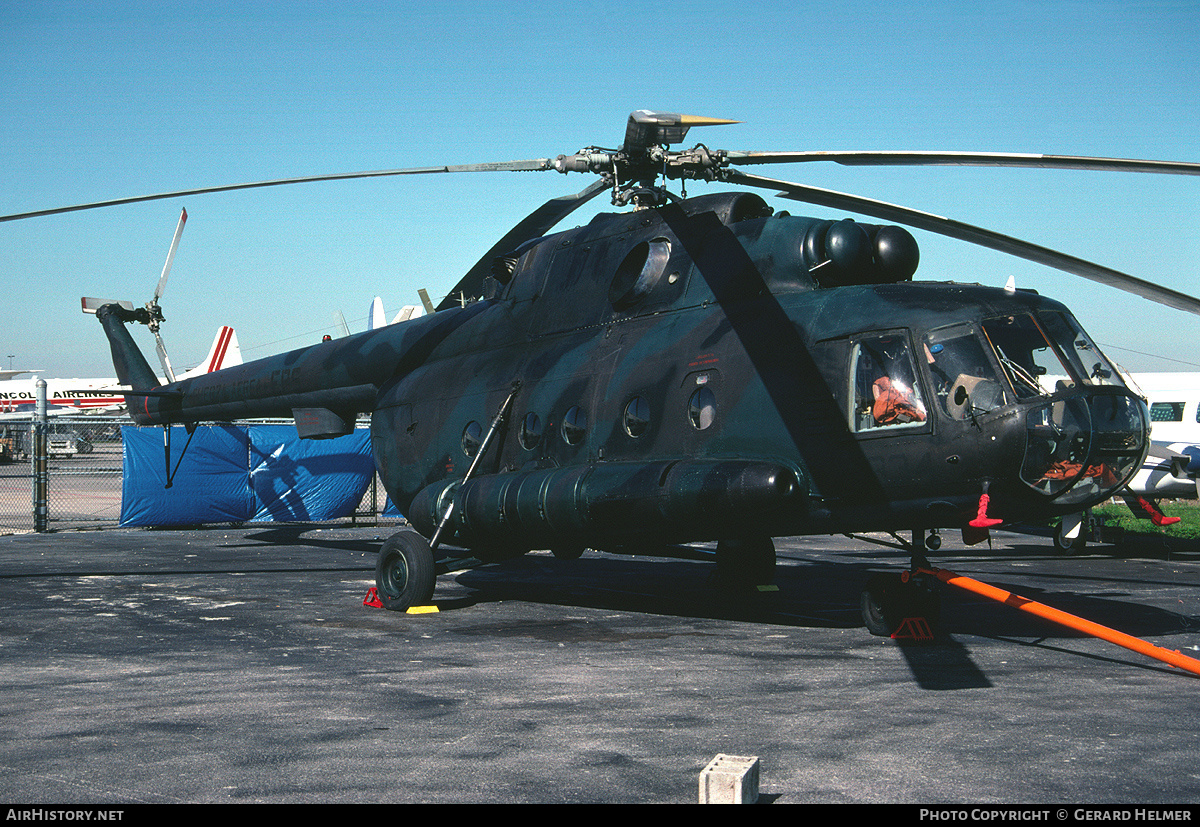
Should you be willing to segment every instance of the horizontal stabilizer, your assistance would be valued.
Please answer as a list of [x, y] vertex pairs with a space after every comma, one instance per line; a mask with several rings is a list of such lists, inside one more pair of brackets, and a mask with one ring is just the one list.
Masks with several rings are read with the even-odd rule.
[[355, 425], [354, 415], [344, 416], [326, 408], [296, 408], [292, 411], [298, 435], [301, 439], [327, 439], [346, 435], [353, 432]]

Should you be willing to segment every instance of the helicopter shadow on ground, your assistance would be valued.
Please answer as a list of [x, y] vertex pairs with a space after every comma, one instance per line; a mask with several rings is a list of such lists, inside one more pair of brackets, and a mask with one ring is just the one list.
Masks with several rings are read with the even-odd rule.
[[[811, 628], [846, 629], [863, 627], [859, 602], [862, 585], [871, 574], [871, 565], [805, 561], [780, 565], [774, 584], [778, 591], [729, 591], [712, 582], [713, 564], [690, 560], [588, 556], [575, 561], [557, 560], [546, 555], [534, 555], [454, 574], [455, 582], [471, 591], [471, 597], [438, 604], [445, 609], [513, 599], [546, 605], [572, 606], [657, 615]], [[987, 688], [993, 684], [972, 660], [967, 646], [944, 634], [928, 644], [898, 639], [897, 644], [919, 686], [932, 690]], [[581, 625], [575, 632], [594, 636], [595, 631]], [[554, 634], [570, 633], [560, 623]]]
[[304, 546], [322, 550], [377, 553], [384, 536], [369, 538], [338, 538], [334, 535], [317, 537], [312, 535], [312, 525], [281, 525], [246, 533], [244, 538], [246, 542], [238, 545], [245, 546], [259, 546], [263, 544], [282, 545], [291, 547]]
[[[811, 628], [843, 629], [863, 627], [860, 604], [861, 587], [874, 572], [899, 568], [869, 560], [857, 562], [788, 559], [777, 568], [774, 591], [728, 591], [713, 582], [714, 565], [703, 560], [589, 555], [577, 560], [560, 560], [542, 553], [453, 573], [454, 581], [469, 592], [469, 596], [436, 601], [443, 611], [491, 602], [516, 601], [657, 615]], [[1080, 633], [951, 587], [942, 587], [941, 616], [933, 641], [901, 637], [895, 641], [919, 686], [932, 690], [987, 688], [993, 684], [971, 658], [969, 638], [982, 638], [1058, 649], [1056, 642], [1081, 637]], [[1138, 637], [1200, 629], [1200, 617], [1190, 617], [1121, 599], [1130, 594], [1097, 595], [1068, 590], [1041, 590], [1022, 584], [992, 583], [1000, 587]], [[1109, 660], [1133, 663], [1140, 661], [1137, 656], [1123, 657], [1119, 648]]]

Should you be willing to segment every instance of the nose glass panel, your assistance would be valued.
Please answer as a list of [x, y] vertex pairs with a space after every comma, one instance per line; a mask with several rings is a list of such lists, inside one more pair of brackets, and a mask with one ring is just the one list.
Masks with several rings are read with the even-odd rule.
[[1105, 394], [1089, 397], [1073, 397], [1036, 408], [1028, 412], [1026, 421], [1027, 441], [1021, 476], [1025, 483], [1064, 504], [1074, 504], [1099, 501], [1115, 493], [1131, 476], [1140, 461], [1146, 445], [1147, 427], [1144, 405], [1134, 398], [1118, 394]]

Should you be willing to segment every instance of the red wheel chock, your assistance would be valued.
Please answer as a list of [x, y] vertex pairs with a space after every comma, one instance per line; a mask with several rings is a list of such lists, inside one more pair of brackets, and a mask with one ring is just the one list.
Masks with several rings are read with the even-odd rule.
[[913, 640], [919, 642], [928, 642], [934, 640], [934, 634], [926, 618], [922, 617], [905, 618], [897, 629], [890, 637], [895, 640]]

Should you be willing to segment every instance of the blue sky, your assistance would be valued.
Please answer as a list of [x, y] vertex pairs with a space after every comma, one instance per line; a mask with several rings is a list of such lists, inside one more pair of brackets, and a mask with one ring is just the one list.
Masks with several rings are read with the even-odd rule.
[[[178, 189], [311, 174], [544, 157], [620, 142], [629, 111], [644, 108], [737, 119], [740, 125], [693, 130], [687, 142], [740, 150], [910, 149], [1033, 152], [1200, 161], [1200, 7], [1192, 0], [1173, 2], [807, 2], [735, 4], [693, 0], [630, 3], [440, 2], [434, 3], [0, 2], [0, 214]], [[100, 325], [78, 311], [81, 294], [146, 302], [160, 273], [181, 206], [190, 214], [164, 299], [164, 334], [177, 367], [200, 361], [219, 323], [235, 325], [246, 357], [255, 358], [318, 341], [341, 311], [353, 330], [362, 330], [371, 297], [381, 295], [390, 316], [425, 286], [437, 301], [508, 227], [550, 197], [581, 190], [590, 179], [553, 173], [492, 173], [411, 177], [294, 186], [156, 202], [0, 224], [6, 329], [0, 361], [65, 377], [113, 374]], [[997, 230], [1200, 295], [1200, 177], [962, 168], [854, 168], [810, 164], [759, 169], [769, 175], [891, 201]], [[1066, 302], [1111, 356], [1130, 370], [1198, 370], [1200, 318], [996, 253], [918, 231], [923, 260], [917, 278], [1028, 286]], [[776, 200], [777, 208], [832, 218], [843, 214]], [[153, 360], [152, 338], [140, 329], [135, 334]], [[602, 196], [574, 224], [607, 206]], [[693, 195], [718, 188], [693, 184]]]

